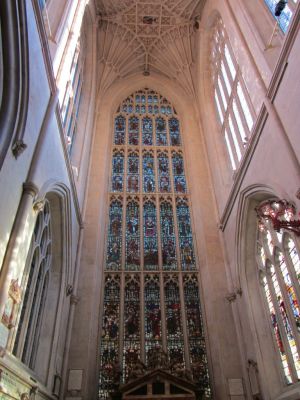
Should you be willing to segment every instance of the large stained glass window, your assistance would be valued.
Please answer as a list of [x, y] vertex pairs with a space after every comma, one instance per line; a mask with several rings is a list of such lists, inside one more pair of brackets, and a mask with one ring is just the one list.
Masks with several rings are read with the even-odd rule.
[[113, 146], [112, 151], [110, 193], [108, 216], [105, 262], [104, 297], [101, 321], [102, 337], [100, 345], [99, 399], [107, 399], [117, 383], [125, 383], [136, 374], [135, 368], [140, 362], [150, 368], [157, 352], [163, 351], [174, 374], [186, 369], [207, 399], [211, 398], [208, 369], [198, 283], [198, 268], [194, 246], [192, 220], [189, 205], [189, 194], [185, 171], [183, 143], [180, 120], [172, 104], [155, 91], [143, 89], [127, 97], [119, 107], [114, 118]]
[[266, 313], [269, 314], [268, 320], [278, 352], [278, 365], [281, 365], [281, 371], [284, 382], [288, 385], [298, 382], [300, 379], [300, 342], [299, 338], [300, 330], [300, 265], [299, 252], [296, 239], [288, 233], [281, 233], [275, 232], [270, 222], [266, 221], [264, 224], [261, 220], [257, 233], [258, 238], [257, 243], [257, 256], [262, 292], [265, 299], [265, 305]]

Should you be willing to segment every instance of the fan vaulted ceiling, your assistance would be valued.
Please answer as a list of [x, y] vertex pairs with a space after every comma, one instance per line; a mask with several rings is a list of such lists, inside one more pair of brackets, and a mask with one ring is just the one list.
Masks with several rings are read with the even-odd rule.
[[190, 94], [194, 93], [191, 68], [193, 61], [193, 39], [199, 17], [204, 4], [206, 0], [96, 0], [97, 11], [100, 17], [99, 43], [101, 78], [100, 89], [105, 90], [117, 79], [123, 78], [136, 73], [150, 74], [154, 72], [165, 75], [169, 78], [178, 82]]

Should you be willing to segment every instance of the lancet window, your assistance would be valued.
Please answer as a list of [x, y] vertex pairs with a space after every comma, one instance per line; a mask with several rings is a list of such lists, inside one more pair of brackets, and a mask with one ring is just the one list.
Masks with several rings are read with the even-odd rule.
[[268, 317], [269, 324], [277, 351], [277, 357], [284, 383], [290, 385], [300, 380], [300, 341], [299, 337], [300, 329], [300, 264], [299, 249], [297, 241], [292, 235], [286, 232], [282, 233], [275, 232], [270, 223], [261, 221], [257, 233], [257, 258], [262, 289], [265, 305], [265, 310]]
[[233, 53], [223, 22], [219, 19], [215, 25], [213, 32], [211, 55], [211, 66], [214, 91], [214, 96], [216, 108], [221, 126], [222, 134], [223, 135], [232, 169], [236, 170], [241, 160], [249, 139], [254, 122], [255, 114], [240, 70]]
[[50, 207], [47, 200], [44, 207], [38, 215], [31, 242], [30, 251], [28, 257], [28, 265], [23, 277], [22, 286], [25, 288], [17, 323], [17, 328], [14, 340], [13, 354], [19, 358], [32, 369], [34, 369], [38, 343], [44, 313], [49, 281], [49, 274], [51, 263], [51, 238]]
[[200, 385], [207, 399], [211, 398], [204, 330], [202, 320], [198, 279], [198, 268], [194, 246], [188, 187], [185, 171], [183, 142], [180, 121], [172, 104], [158, 93], [149, 89], [144, 89], [133, 94], [124, 100], [114, 116], [114, 124], [107, 234], [106, 249], [104, 258], [105, 268], [104, 296], [101, 323], [99, 398], [106, 399], [117, 383], [123, 383], [154, 367], [157, 356], [161, 352], [173, 374], [184, 374]]

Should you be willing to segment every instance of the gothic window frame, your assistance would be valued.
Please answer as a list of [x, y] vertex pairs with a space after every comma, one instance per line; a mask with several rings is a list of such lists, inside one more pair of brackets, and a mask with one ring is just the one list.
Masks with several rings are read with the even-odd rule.
[[[257, 226], [256, 233], [257, 237], [256, 244], [256, 259], [261, 290], [262, 299], [265, 317], [273, 340], [277, 362], [276, 367], [281, 377], [284, 386], [292, 386], [300, 382], [300, 338], [298, 334], [300, 329], [300, 249], [298, 240], [292, 233], [286, 232], [279, 233], [274, 230], [270, 221], [260, 221]], [[296, 260], [294, 263], [291, 256], [292, 249]], [[293, 243], [293, 249], [289, 248], [289, 243]]]
[[[190, 208], [188, 178], [185, 173], [184, 140], [181, 129], [181, 121], [173, 104], [157, 92], [146, 88], [130, 94], [119, 106], [113, 116], [112, 151], [108, 199], [109, 209], [107, 223], [107, 233], [104, 249], [104, 280], [103, 284], [104, 300], [104, 311], [99, 314], [102, 322], [108, 331], [105, 313], [105, 293], [108, 276], [118, 277], [120, 284], [120, 316], [118, 320], [118, 329], [120, 333], [120, 340], [118, 348], [118, 356], [109, 360], [103, 359], [103, 353], [109, 342], [109, 333], [104, 340], [100, 338], [99, 381], [99, 398], [107, 399], [108, 391], [113, 389], [114, 379], [123, 383], [130, 377], [134, 377], [137, 372], [128, 370], [126, 366], [124, 351], [126, 347], [126, 322], [130, 316], [125, 315], [126, 291], [126, 282], [135, 278], [140, 282], [139, 337], [138, 352], [142, 362], [150, 363], [157, 352], [164, 351], [167, 357], [168, 344], [166, 314], [166, 283], [171, 280], [178, 282], [177, 304], [181, 322], [186, 321], [186, 313], [183, 286], [184, 277], [197, 276], [197, 291], [201, 288], [198, 279], [198, 265], [193, 223]], [[186, 324], [181, 323], [181, 342], [183, 361], [171, 366], [174, 373], [189, 365], [189, 347]], [[155, 293], [159, 293], [159, 302], [147, 298], [147, 290], [154, 281], [156, 286]], [[130, 256], [139, 257], [139, 262], [128, 262], [128, 244], [132, 239], [136, 240], [134, 251], [130, 251]], [[201, 369], [206, 371], [204, 375], [209, 376], [207, 358], [193, 370]], [[138, 182], [134, 189], [128, 187], [128, 178], [137, 175]], [[116, 167], [116, 155], [123, 153], [123, 167]], [[205, 393], [209, 399], [211, 394], [209, 379], [207, 377]], [[153, 184], [149, 190], [145, 183], [145, 177], [151, 177]], [[116, 175], [121, 176], [122, 184], [117, 185], [117, 191], [114, 181]], [[145, 129], [144, 118], [151, 118], [151, 123]], [[129, 133], [137, 131], [139, 136], [134, 135], [133, 140], [129, 140]], [[183, 203], [187, 209], [177, 211], [177, 205]], [[182, 268], [182, 257], [185, 257], [188, 268]], [[202, 329], [201, 338], [205, 350], [205, 333]], [[119, 205], [117, 211], [111, 211], [116, 201]], [[138, 162], [130, 162], [135, 154]], [[180, 180], [181, 186], [176, 185], [176, 178]], [[142, 368], [138, 361], [134, 368]], [[146, 136], [152, 129], [152, 138]], [[183, 242], [179, 237], [179, 231], [182, 232]], [[157, 130], [157, 122], [163, 126]], [[178, 350], [174, 344], [174, 354]], [[200, 312], [200, 293], [198, 295]], [[130, 127], [131, 123], [138, 126]], [[152, 329], [152, 334], [146, 331]], [[192, 253], [188, 249], [192, 246]], [[110, 372], [113, 367], [115, 372]]]
[[31, 369], [34, 370], [40, 334], [43, 321], [51, 271], [52, 253], [52, 240], [51, 213], [49, 200], [45, 200], [44, 208], [38, 214], [33, 232], [25, 270], [22, 279], [23, 297], [19, 309], [16, 327], [12, 341], [14, 343], [12, 353]]
[[225, 26], [222, 20], [219, 17], [212, 30], [211, 49], [211, 75], [213, 87], [213, 95], [216, 115], [221, 127], [221, 133], [224, 139], [232, 171], [237, 170], [240, 164], [250, 139], [256, 117], [255, 112], [240, 69], [230, 43]]

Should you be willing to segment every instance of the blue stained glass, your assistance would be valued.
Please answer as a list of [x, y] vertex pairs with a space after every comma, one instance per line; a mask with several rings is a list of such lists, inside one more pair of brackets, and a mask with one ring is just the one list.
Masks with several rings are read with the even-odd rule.
[[115, 368], [118, 362], [119, 325], [120, 307], [120, 294], [119, 277], [115, 277], [107, 276], [105, 280], [104, 299], [104, 308], [102, 324], [102, 338], [100, 352], [100, 365], [99, 388], [99, 398], [108, 399], [110, 393], [114, 387], [114, 380]]
[[166, 146], [167, 144], [167, 140], [166, 121], [162, 118], [160, 117], [156, 119], [156, 145], [159, 146]]
[[151, 276], [146, 275], [145, 279], [144, 296], [144, 305], [145, 313], [144, 317], [145, 335], [145, 339], [146, 361], [147, 361], [152, 351], [156, 351], [154, 350], [161, 347], [161, 318], [160, 299], [160, 295], [159, 278], [157, 275]]
[[124, 154], [121, 152], [117, 152], [113, 154], [112, 169], [112, 192], [122, 192], [123, 190], [123, 184], [124, 164]]
[[265, 0], [265, 2], [275, 18], [277, 19], [280, 27], [285, 34], [287, 30], [290, 23], [290, 21], [292, 17], [292, 12], [290, 8], [286, 5], [279, 18], [275, 16], [275, 8], [278, 2], [278, 0]]
[[155, 191], [155, 184], [154, 163], [154, 159], [152, 154], [150, 153], [145, 153], [143, 157], [143, 186], [144, 192], [149, 193], [151, 193]]
[[153, 126], [152, 119], [147, 117], [142, 119], [142, 129], [143, 145], [152, 146], [153, 144]]
[[125, 262], [126, 266], [126, 270], [140, 270], [140, 226], [139, 207], [138, 203], [132, 201], [127, 204], [126, 221], [126, 258]]
[[148, 103], [151, 104], [153, 100], [152, 95], [148, 95]]
[[177, 211], [177, 218], [179, 238], [179, 242], [181, 257], [181, 265], [183, 270], [195, 270], [195, 259], [193, 242], [190, 217], [189, 208], [186, 202], [179, 199], [178, 198], [176, 207]]
[[127, 380], [131, 377], [133, 368], [140, 357], [140, 288], [139, 279], [133, 279], [129, 276], [126, 276], [124, 311], [124, 332], [123, 365], [123, 381]]
[[120, 200], [115, 200], [111, 202], [109, 213], [108, 243], [107, 256], [107, 265], [106, 269], [111, 270], [121, 270], [121, 254], [122, 234], [121, 230], [122, 226], [122, 204]]
[[[182, 331], [181, 316], [181, 310], [179, 289], [177, 279], [175, 280], [177, 281], [171, 280], [165, 283], [165, 300], [166, 322], [167, 343], [169, 359], [171, 364], [175, 367], [175, 365], [179, 366], [184, 366], [183, 337]], [[168, 279], [165, 277], [165, 281]]]
[[128, 157], [127, 168], [127, 191], [130, 192], [138, 192], [139, 190], [139, 158], [138, 154], [134, 153], [130, 153]]
[[144, 270], [158, 270], [158, 251], [157, 238], [156, 215], [156, 209], [155, 204], [149, 201], [144, 204], [144, 210], [143, 214], [144, 222], [143, 228], [144, 238]]
[[154, 114], [158, 114], [159, 112], [159, 108], [156, 104], [153, 109], [154, 113]]
[[139, 143], [139, 119], [136, 117], [131, 117], [129, 120], [129, 127], [128, 131], [129, 135], [128, 140], [129, 145], [138, 145]]
[[180, 193], [185, 193], [186, 191], [186, 183], [184, 171], [183, 157], [179, 154], [177, 153], [173, 153], [172, 158], [173, 171], [174, 181], [174, 186], [175, 192]]
[[163, 153], [159, 153], [158, 158], [158, 162], [159, 182], [159, 188], [160, 192], [170, 192], [170, 182], [169, 165], [168, 158], [167, 154]]
[[154, 106], [150, 105], [148, 107], [148, 112], [152, 114], [153, 112], [153, 107]]
[[180, 132], [179, 122], [177, 118], [171, 118], [169, 121], [170, 140], [171, 145], [174, 146], [179, 146], [181, 145]]
[[177, 270], [176, 253], [176, 243], [174, 225], [172, 204], [166, 201], [161, 203], [160, 208], [161, 239], [162, 247], [162, 261], [164, 270]]
[[125, 143], [125, 125], [126, 127], [125, 119], [123, 116], [119, 116], [115, 118], [115, 130], [114, 141], [115, 145], [124, 145]]

